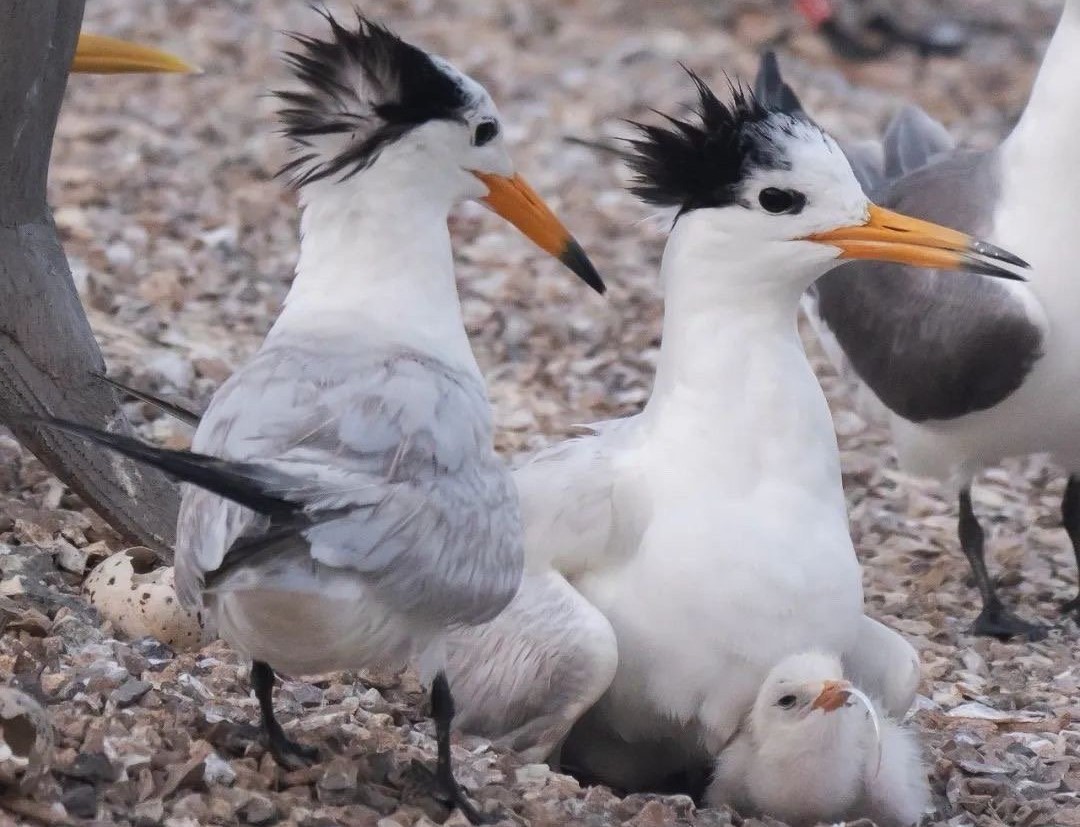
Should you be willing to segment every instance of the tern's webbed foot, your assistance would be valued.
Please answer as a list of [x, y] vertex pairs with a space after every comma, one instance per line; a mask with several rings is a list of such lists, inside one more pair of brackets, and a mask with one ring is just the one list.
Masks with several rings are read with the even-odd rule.
[[992, 603], [985, 606], [973, 625], [971, 630], [973, 634], [981, 636], [995, 637], [1003, 640], [1016, 637], [1021, 637], [1033, 642], [1044, 639], [1049, 631], [1046, 626], [1026, 622], [999, 603]]
[[481, 813], [467, 796], [464, 790], [452, 775], [442, 772], [440, 768], [433, 770], [417, 761], [413, 765], [413, 771], [422, 776], [424, 782], [430, 786], [433, 797], [441, 804], [451, 809], [458, 808], [472, 824], [478, 825], [495, 823], [499, 819]]
[[276, 731], [267, 733], [267, 747], [277, 764], [287, 771], [302, 769], [312, 765], [318, 761], [319, 753], [317, 748], [300, 744], [288, 738], [279, 727]]

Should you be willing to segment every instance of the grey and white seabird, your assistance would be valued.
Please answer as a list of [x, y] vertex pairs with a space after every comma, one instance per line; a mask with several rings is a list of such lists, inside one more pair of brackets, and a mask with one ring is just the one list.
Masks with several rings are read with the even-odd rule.
[[[1080, 205], [1073, 200], [1080, 187], [1077, 133], [1080, 129], [1080, 0], [1067, 0], [1022, 117], [998, 147], [984, 152], [957, 149], [944, 128], [916, 107], [907, 107], [895, 118], [876, 154], [860, 144], [848, 152], [867, 192], [881, 203], [985, 237], [1018, 253], [1032, 264], [1027, 283], [1007, 282], [907, 268], [896, 264], [861, 262], [839, 268], [816, 283], [808, 304], [827, 351], [843, 372], [854, 371], [871, 405], [886, 416], [904, 470], [943, 481], [959, 494], [959, 539], [984, 603], [972, 630], [982, 635], [1043, 637], [1046, 627], [1024, 621], [1003, 605], [984, 561], [984, 533], [972, 509], [971, 484], [977, 472], [1010, 456], [1048, 452], [1069, 474], [1061, 509], [1064, 527], [1080, 562], [1080, 355], [1080, 285], [1076, 263], [1080, 258]], [[757, 90], [774, 103], [789, 109], [802, 109], [771, 58], [764, 60]], [[1063, 603], [1063, 612], [1080, 611], [1079, 595]]]
[[497, 111], [487, 92], [470, 78], [362, 17], [346, 28], [326, 12], [327, 37], [294, 35], [299, 48], [286, 57], [302, 88], [282, 93], [284, 132], [295, 153], [286, 170], [298, 188], [303, 211], [299, 262], [283, 311], [255, 356], [218, 389], [196, 431], [192, 452], [168, 452], [122, 437], [55, 422], [187, 481], [179, 516], [176, 562], [178, 592], [185, 605], [208, 610], [221, 636], [254, 660], [252, 679], [274, 758], [295, 767], [314, 752], [287, 739], [271, 708], [274, 671], [302, 675], [422, 659], [433, 671], [432, 706], [439, 746], [436, 780], [442, 793], [475, 820], [480, 817], [452, 777], [448, 736], [454, 705], [441, 666], [440, 637], [447, 628], [492, 619], [515, 595], [522, 573], [522, 526], [511, 474], [494, 450], [492, 413], [482, 377], [466, 337], [456, 287], [447, 218], [455, 203], [480, 199], [599, 290], [603, 284], [575, 241], [513, 169]]

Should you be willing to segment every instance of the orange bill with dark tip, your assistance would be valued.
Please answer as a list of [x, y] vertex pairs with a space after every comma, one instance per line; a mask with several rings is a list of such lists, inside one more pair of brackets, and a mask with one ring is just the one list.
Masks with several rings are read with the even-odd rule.
[[513, 225], [544, 251], [557, 258], [598, 293], [605, 292], [605, 286], [599, 275], [581, 247], [561, 222], [520, 175], [508, 177], [474, 171], [475, 175], [488, 187], [489, 194], [481, 200], [490, 209]]
[[104, 74], [165, 72], [184, 73], [198, 73], [199, 69], [180, 58], [163, 51], [118, 39], [105, 36], [80, 33], [71, 67], [71, 72]]
[[918, 219], [870, 204], [865, 223], [811, 234], [804, 239], [840, 248], [842, 259], [861, 259], [876, 260], [944, 270], [961, 270], [1001, 278], [1024, 281], [1023, 275], [1000, 265], [1005, 264], [1013, 268], [1028, 268], [1028, 264], [1012, 253], [958, 231], [930, 222]]
[[826, 681], [821, 692], [811, 705], [811, 709], [820, 709], [826, 712], [834, 711], [845, 705], [850, 695], [851, 685], [846, 681]]

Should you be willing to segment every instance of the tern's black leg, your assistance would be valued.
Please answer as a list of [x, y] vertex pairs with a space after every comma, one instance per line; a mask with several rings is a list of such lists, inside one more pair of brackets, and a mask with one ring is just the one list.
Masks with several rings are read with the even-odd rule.
[[1024, 636], [1031, 640], [1039, 640], [1046, 636], [1047, 630], [1042, 626], [1026, 622], [1007, 609], [1001, 601], [987, 570], [984, 557], [984, 532], [974, 513], [971, 500], [970, 486], [961, 490], [959, 497], [960, 514], [959, 521], [959, 536], [962, 548], [969, 562], [977, 586], [982, 598], [983, 608], [971, 629], [975, 634], [1005, 639], [1016, 636]]
[[[1080, 576], [1080, 475], [1070, 475], [1066, 487], [1061, 506], [1063, 524], [1072, 544], [1075, 558], [1077, 562], [1078, 576]], [[1080, 608], [1080, 590], [1078, 595], [1061, 606], [1063, 612], [1077, 612]]]
[[267, 663], [255, 660], [251, 672], [251, 683], [260, 707], [263, 727], [266, 733], [269, 751], [279, 765], [288, 770], [293, 770], [307, 766], [318, 758], [317, 749], [299, 744], [289, 739], [274, 714], [272, 696], [275, 678], [272, 668]]
[[444, 673], [438, 672], [431, 687], [431, 710], [436, 729], [437, 751], [437, 761], [435, 775], [436, 793], [448, 806], [456, 807], [474, 824], [489, 823], [468, 799], [454, 776], [451, 764], [451, 748], [450, 739], [451, 725], [454, 714], [454, 704], [449, 684]]

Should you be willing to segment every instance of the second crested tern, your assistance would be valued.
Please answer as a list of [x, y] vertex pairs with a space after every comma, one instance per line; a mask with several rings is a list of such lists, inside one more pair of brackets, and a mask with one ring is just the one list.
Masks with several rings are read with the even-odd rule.
[[[727, 106], [697, 78], [698, 120], [671, 119], [668, 128], [648, 126], [631, 148], [636, 191], [646, 202], [678, 213], [660, 265], [666, 306], [655, 388], [641, 414], [595, 426], [593, 435], [555, 445], [515, 473], [526, 529], [526, 580], [506, 611], [485, 627], [461, 630], [451, 639], [449, 674], [464, 720], [507, 721], [521, 749], [524, 736], [540, 737], [536, 752], [553, 751], [573, 725], [561, 753], [566, 764], [623, 790], [656, 789], [666, 776], [710, 759], [730, 740], [769, 670], [787, 655], [817, 647], [841, 657], [849, 674], [899, 716], [909, 707], [918, 681], [918, 657], [904, 638], [864, 615], [861, 574], [852, 546], [832, 418], [798, 336], [796, 320], [801, 294], [812, 282], [847, 258], [917, 262], [1016, 279], [1017, 257], [956, 232], [870, 204], [838, 145], [814, 124], [771, 108], [739, 90]], [[529, 708], [544, 719], [524, 722], [517, 710]], [[566, 599], [571, 585], [583, 600]], [[592, 707], [575, 725], [582, 706]]]

